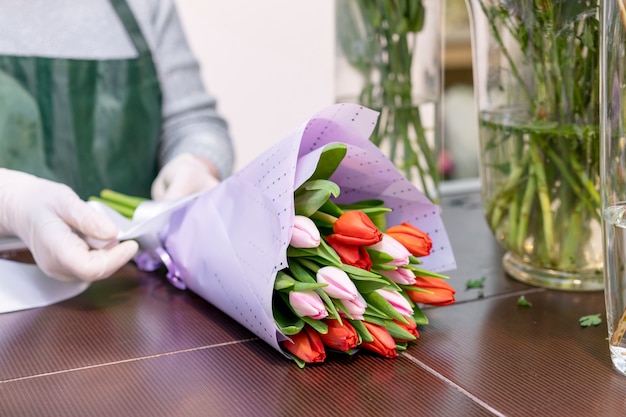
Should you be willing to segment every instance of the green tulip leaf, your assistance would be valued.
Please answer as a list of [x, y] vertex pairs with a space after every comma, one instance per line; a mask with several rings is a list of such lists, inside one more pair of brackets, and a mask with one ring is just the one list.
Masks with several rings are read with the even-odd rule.
[[406, 268], [414, 272], [416, 276], [425, 277], [435, 278], [448, 279], [449, 277], [445, 275], [440, 274], [420, 268], [413, 265], [407, 265]]
[[402, 327], [395, 322], [387, 320], [384, 325], [394, 339], [416, 340], [415, 336]]
[[284, 272], [280, 270], [277, 274], [274, 284], [274, 289], [278, 291], [288, 289], [293, 287], [296, 282], [293, 278]]
[[331, 318], [340, 319], [339, 315], [332, 300], [323, 290], [324, 289], [317, 289], [316, 292], [321, 298], [322, 299]]
[[349, 265], [345, 264], [340, 267], [352, 277], [357, 278], [376, 278], [380, 279], [381, 277], [379, 274], [359, 268]]
[[385, 321], [389, 319], [388, 318], [385, 314], [381, 316], [376, 314], [371, 314], [371, 312], [368, 307], [368, 311], [364, 315], [364, 321], [374, 324], [382, 326], [385, 326]]
[[316, 331], [321, 334], [327, 334], [328, 332], [328, 328], [327, 324], [319, 320], [316, 320], [309, 317], [301, 317], [301, 318], [305, 323], [309, 325]]
[[378, 309], [387, 314], [389, 318], [395, 319], [403, 323], [407, 323], [407, 320], [382, 296], [376, 292], [370, 292], [362, 294], [367, 303], [373, 307]]
[[367, 200], [361, 200], [353, 203], [347, 204], [337, 204], [343, 210], [361, 210], [379, 207], [385, 207], [384, 201], [379, 199], [371, 199]]
[[365, 293], [370, 293], [375, 291], [379, 289], [389, 289], [389, 286], [387, 282], [378, 280], [353, 280], [355, 285], [360, 293], [364, 294]]
[[303, 266], [301, 260], [297, 259], [289, 259], [289, 269], [295, 279], [300, 282], [305, 283], [317, 284], [317, 281], [315, 275], [312, 271], [308, 269]]
[[429, 320], [422, 310], [416, 305], [414, 305], [413, 308], [414, 312], [413, 315], [413, 319], [417, 325], [427, 325], [429, 324]]
[[[338, 217], [342, 215], [344, 211], [336, 204], [331, 200], [329, 198], [319, 209], [319, 211], [330, 215], [336, 217]], [[332, 223], [331, 226], [332, 228]]]
[[410, 255], [409, 258], [409, 263], [414, 265], [418, 265], [423, 263], [420, 259], [412, 255]]
[[335, 143], [331, 143], [325, 146], [320, 156], [320, 158], [315, 171], [309, 179], [329, 179], [338, 167], [344, 158], [347, 152], [347, 145], [343, 143], [337, 142]]
[[363, 343], [364, 342], [371, 342], [374, 340], [371, 334], [365, 326], [361, 320], [347, 320], [350, 322], [357, 332]]
[[276, 323], [279, 329], [283, 334], [288, 335], [297, 334], [304, 326], [304, 321], [299, 318], [291, 309], [290, 306], [286, 305], [288, 299], [285, 294], [281, 293], [278, 299], [274, 299], [273, 310], [273, 315]]
[[[370, 257], [372, 264], [377, 265], [386, 264], [394, 260], [393, 256], [390, 255], [385, 252], [383, 252], [371, 249], [367, 249], [367, 251]], [[396, 270], [396, 267], [391, 268]]]
[[331, 194], [326, 190], [318, 190], [307, 190], [294, 197], [294, 202], [295, 214], [309, 217], [313, 214], [330, 198]]
[[400, 351], [405, 351], [408, 347], [408, 342], [396, 342], [396, 350], [402, 352]]
[[309, 291], [313, 290], [320, 289], [328, 285], [329, 284], [323, 283], [315, 283], [295, 282], [293, 286], [293, 291]]

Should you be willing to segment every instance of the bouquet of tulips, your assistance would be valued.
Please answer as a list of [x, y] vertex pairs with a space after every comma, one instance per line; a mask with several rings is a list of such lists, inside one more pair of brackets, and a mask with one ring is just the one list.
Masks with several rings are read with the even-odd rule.
[[[421, 258], [431, 255], [432, 241], [428, 235], [408, 222], [386, 228], [386, 214], [391, 211], [382, 200], [357, 201], [351, 204], [337, 204], [333, 201], [341, 192], [337, 184], [326, 178], [313, 176], [294, 192], [295, 210], [294, 226], [287, 252], [288, 267], [278, 272], [274, 285], [273, 310], [276, 322], [281, 332], [290, 338], [281, 344], [301, 367], [306, 363], [323, 362], [326, 357], [326, 349], [348, 353], [361, 349], [372, 351], [388, 358], [396, 357], [399, 351], [406, 349], [407, 344], [418, 337], [417, 325], [427, 325], [428, 321], [419, 304], [446, 305], [454, 303], [454, 289], [444, 281], [445, 276], [423, 269]], [[336, 163], [347, 150], [344, 144], [336, 144], [325, 147], [319, 161], [324, 173], [331, 174]]]
[[[454, 291], [439, 273], [455, 268], [454, 257], [437, 207], [404, 178], [394, 166], [368, 138], [376, 124], [377, 112], [352, 104], [337, 104], [321, 111], [254, 161], [212, 190], [177, 201], [164, 203], [141, 201], [113, 195], [93, 203], [110, 213], [122, 230], [120, 239], [138, 239], [142, 251], [135, 260], [141, 269], [152, 270], [163, 264], [168, 269], [167, 277], [176, 287], [193, 291], [230, 316], [286, 356], [301, 364], [324, 361], [326, 348], [351, 353], [359, 349], [369, 349], [391, 358], [417, 337], [417, 325], [428, 321], [420, 309], [420, 304], [443, 305], [454, 302]], [[121, 220], [118, 212], [110, 209], [111, 201], [131, 206], [132, 221]]]

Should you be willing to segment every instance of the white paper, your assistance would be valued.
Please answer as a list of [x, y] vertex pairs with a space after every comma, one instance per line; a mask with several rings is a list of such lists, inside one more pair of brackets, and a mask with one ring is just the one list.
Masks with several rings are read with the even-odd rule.
[[35, 265], [0, 259], [0, 313], [5, 313], [46, 306], [66, 300], [80, 294], [88, 288], [89, 284], [84, 282], [64, 282], [50, 277], [43, 273], [40, 268]]

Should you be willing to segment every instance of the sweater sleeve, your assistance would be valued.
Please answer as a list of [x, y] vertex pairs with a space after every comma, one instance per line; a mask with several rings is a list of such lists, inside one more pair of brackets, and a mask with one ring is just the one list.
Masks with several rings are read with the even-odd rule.
[[[217, 169], [222, 180], [232, 173], [234, 161], [234, 150], [226, 121], [218, 112], [216, 98], [206, 90], [201, 80], [199, 63], [193, 55], [188, 44], [173, 0], [153, 0], [149, 34], [145, 35], [151, 45], [153, 56], [161, 84], [163, 99], [163, 126], [158, 159], [161, 167], [177, 155], [188, 152], [205, 158], [213, 163]], [[138, 14], [145, 19], [146, 15]]]

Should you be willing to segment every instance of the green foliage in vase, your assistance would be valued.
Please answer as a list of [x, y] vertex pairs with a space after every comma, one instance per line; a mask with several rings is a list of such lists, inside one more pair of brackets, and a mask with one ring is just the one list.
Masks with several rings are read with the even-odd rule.
[[481, 131], [483, 176], [488, 184], [485, 190], [487, 220], [497, 236], [507, 248], [523, 259], [542, 267], [575, 273], [593, 263], [590, 259], [588, 242], [600, 219], [599, 176], [599, 26], [597, 0], [474, 0], [488, 22], [492, 43], [499, 51], [497, 70], [488, 73], [490, 108], [481, 109], [479, 123]]
[[[421, 0], [337, 0], [337, 35], [340, 50], [352, 67], [360, 74], [364, 81], [362, 88], [356, 100], [364, 106], [381, 112], [378, 124], [371, 137], [371, 141], [387, 151], [389, 157], [410, 181], [416, 181], [419, 188], [432, 200], [436, 200], [439, 177], [436, 155], [436, 143], [429, 139], [429, 134], [434, 135], [435, 126], [428, 126], [424, 122], [414, 90], [412, 75], [415, 54], [419, 53], [417, 39], [424, 26], [426, 14], [425, 3]], [[434, 101], [439, 97], [419, 98]]]

